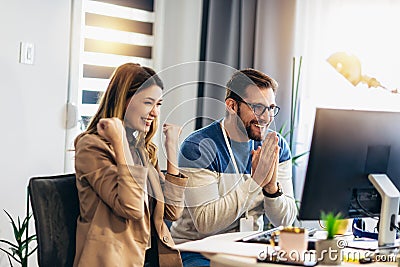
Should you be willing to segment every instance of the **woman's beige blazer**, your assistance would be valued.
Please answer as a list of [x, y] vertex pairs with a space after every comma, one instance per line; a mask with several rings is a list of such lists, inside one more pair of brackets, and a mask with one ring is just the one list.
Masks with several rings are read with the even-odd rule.
[[77, 220], [76, 251], [74, 266], [116, 266], [120, 267], [129, 266], [143, 266], [145, 257], [145, 250], [148, 245], [150, 234], [150, 213], [143, 189], [147, 179], [149, 179], [156, 203], [153, 214], [153, 218], [158, 238], [158, 246], [160, 266], [182, 266], [179, 251], [172, 249], [174, 243], [167, 227], [163, 219], [175, 220], [181, 215], [183, 208], [183, 194], [187, 181], [186, 177], [177, 177], [169, 174], [165, 176], [150, 163], [147, 167], [139, 166], [116, 165], [115, 154], [110, 144], [96, 134], [81, 134], [75, 141], [75, 166], [80, 204], [80, 215]]

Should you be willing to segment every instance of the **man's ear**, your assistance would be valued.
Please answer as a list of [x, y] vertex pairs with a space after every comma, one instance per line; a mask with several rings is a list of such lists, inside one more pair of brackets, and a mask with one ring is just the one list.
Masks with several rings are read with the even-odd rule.
[[234, 99], [230, 98], [229, 98], [225, 100], [226, 107], [228, 112], [231, 114], [236, 113], [237, 109], [237, 103]]

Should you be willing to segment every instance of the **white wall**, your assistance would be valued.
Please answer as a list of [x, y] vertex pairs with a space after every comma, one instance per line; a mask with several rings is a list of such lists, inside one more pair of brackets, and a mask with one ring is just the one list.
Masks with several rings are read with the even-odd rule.
[[[0, 47], [0, 69], [1, 87], [0, 110], [2, 114], [0, 137], [2, 141], [2, 151], [0, 163], [0, 208], [8, 211], [14, 216], [24, 217], [26, 210], [26, 188], [30, 177], [44, 175], [64, 174], [65, 140], [65, 105], [67, 101], [68, 85], [70, 31], [71, 0], [54, 1], [50, 0], [20, 0], [12, 1], [0, 0], [0, 34], [2, 41]], [[157, 0], [156, 5], [159, 22], [156, 31], [157, 37], [155, 54], [156, 70], [160, 71], [177, 64], [196, 61], [199, 55], [199, 46], [202, 0], [191, 1], [179, 0]], [[189, 87], [173, 90], [162, 110], [169, 110], [182, 102], [182, 99], [193, 99], [197, 94], [197, 86]], [[34, 65], [26, 65], [19, 63], [19, 44], [22, 41], [35, 43], [35, 58]], [[173, 83], [180, 83], [179, 78], [186, 77], [190, 80], [197, 80], [198, 70], [195, 64], [190, 68], [178, 68], [168, 74]], [[12, 229], [5, 214], [0, 210], [0, 238], [12, 240]], [[170, 118], [170, 122], [182, 124], [195, 115], [195, 106], [191, 106], [191, 112]], [[0, 266], [9, 266], [5, 254], [0, 252]], [[35, 254], [30, 259], [30, 266], [37, 266]], [[33, 221], [29, 231], [34, 232]], [[187, 126], [186, 131], [191, 132], [192, 128]], [[165, 121], [166, 111], [161, 120]]]
[[[26, 188], [29, 178], [33, 176], [59, 174], [63, 172], [64, 168], [65, 125], [64, 110], [67, 96], [68, 76], [69, 46], [70, 10], [71, 0], [18, 0], [12, 1], [0, 0], [0, 34], [1, 38], [0, 51], [0, 82], [1, 90], [0, 105], [1, 123], [0, 138], [1, 142], [0, 179], [0, 238], [12, 239], [12, 229], [2, 209], [9, 211], [14, 216], [25, 217], [26, 205]], [[19, 64], [19, 41], [31, 42], [35, 44], [35, 58], [34, 65]], [[0, 266], [8, 266], [7, 260], [4, 253], [0, 253]], [[36, 263], [36, 256], [32, 256], [34, 263]]]

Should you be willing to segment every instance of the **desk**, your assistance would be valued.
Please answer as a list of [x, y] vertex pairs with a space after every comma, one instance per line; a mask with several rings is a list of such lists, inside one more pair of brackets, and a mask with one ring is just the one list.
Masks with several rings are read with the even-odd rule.
[[[225, 254], [210, 254], [204, 253], [203, 255], [209, 259], [211, 263], [210, 267], [244, 267], [242, 266], [251, 267], [287, 267], [292, 265], [277, 264], [269, 263], [257, 263], [256, 259]], [[366, 264], [350, 263], [341, 263], [343, 264], [338, 266], [343, 267], [343, 266], [347, 267], [354, 267], [358, 266], [373, 267], [394, 266], [398, 266], [397, 263], [389, 262], [391, 263], [385, 262], [377, 262], [373, 263]], [[319, 266], [324, 266], [329, 267], [329, 265], [316, 265]]]
[[[260, 267], [265, 266], [280, 267], [289, 266], [291, 265], [267, 263], [258, 263], [257, 258], [261, 252], [272, 248], [271, 246], [263, 244], [236, 242], [235, 241], [254, 232], [239, 232], [235, 233], [230, 233], [217, 235], [208, 237], [201, 240], [183, 243], [175, 246], [178, 249], [185, 251], [200, 252], [211, 261], [211, 267], [224, 267], [231, 266], [235, 267], [250, 266], [255, 266]], [[398, 266], [396, 262], [376, 262], [363, 265], [367, 267]], [[361, 266], [357, 263], [343, 262], [341, 266]], [[345, 249], [345, 253], [352, 251], [358, 251], [353, 249]]]

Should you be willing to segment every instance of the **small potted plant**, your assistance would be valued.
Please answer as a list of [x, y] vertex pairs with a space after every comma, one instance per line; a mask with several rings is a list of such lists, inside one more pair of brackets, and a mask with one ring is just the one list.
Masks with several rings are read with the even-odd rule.
[[28, 237], [29, 220], [30, 221], [32, 215], [28, 215], [23, 219], [22, 224], [19, 215], [16, 221], [8, 212], [4, 210], [10, 220], [13, 230], [15, 240], [14, 244], [10, 241], [4, 239], [0, 239], [0, 244], [8, 245], [8, 250], [0, 247], [0, 251], [4, 252], [7, 255], [10, 266], [13, 267], [12, 259], [16, 262], [22, 267], [28, 267], [28, 260], [29, 256], [33, 254], [37, 250], [37, 245], [32, 250], [30, 247], [31, 242], [36, 242], [37, 238], [35, 234]]
[[340, 265], [341, 263], [342, 257], [341, 253], [345, 243], [344, 241], [339, 239], [335, 238], [337, 234], [343, 234], [343, 229], [345, 230], [347, 226], [348, 221], [343, 219], [341, 213], [337, 213], [336, 215], [332, 212], [326, 213], [322, 212], [321, 219], [324, 224], [324, 228], [327, 234], [326, 239], [321, 239], [316, 242], [316, 253], [319, 264], [324, 265]]

